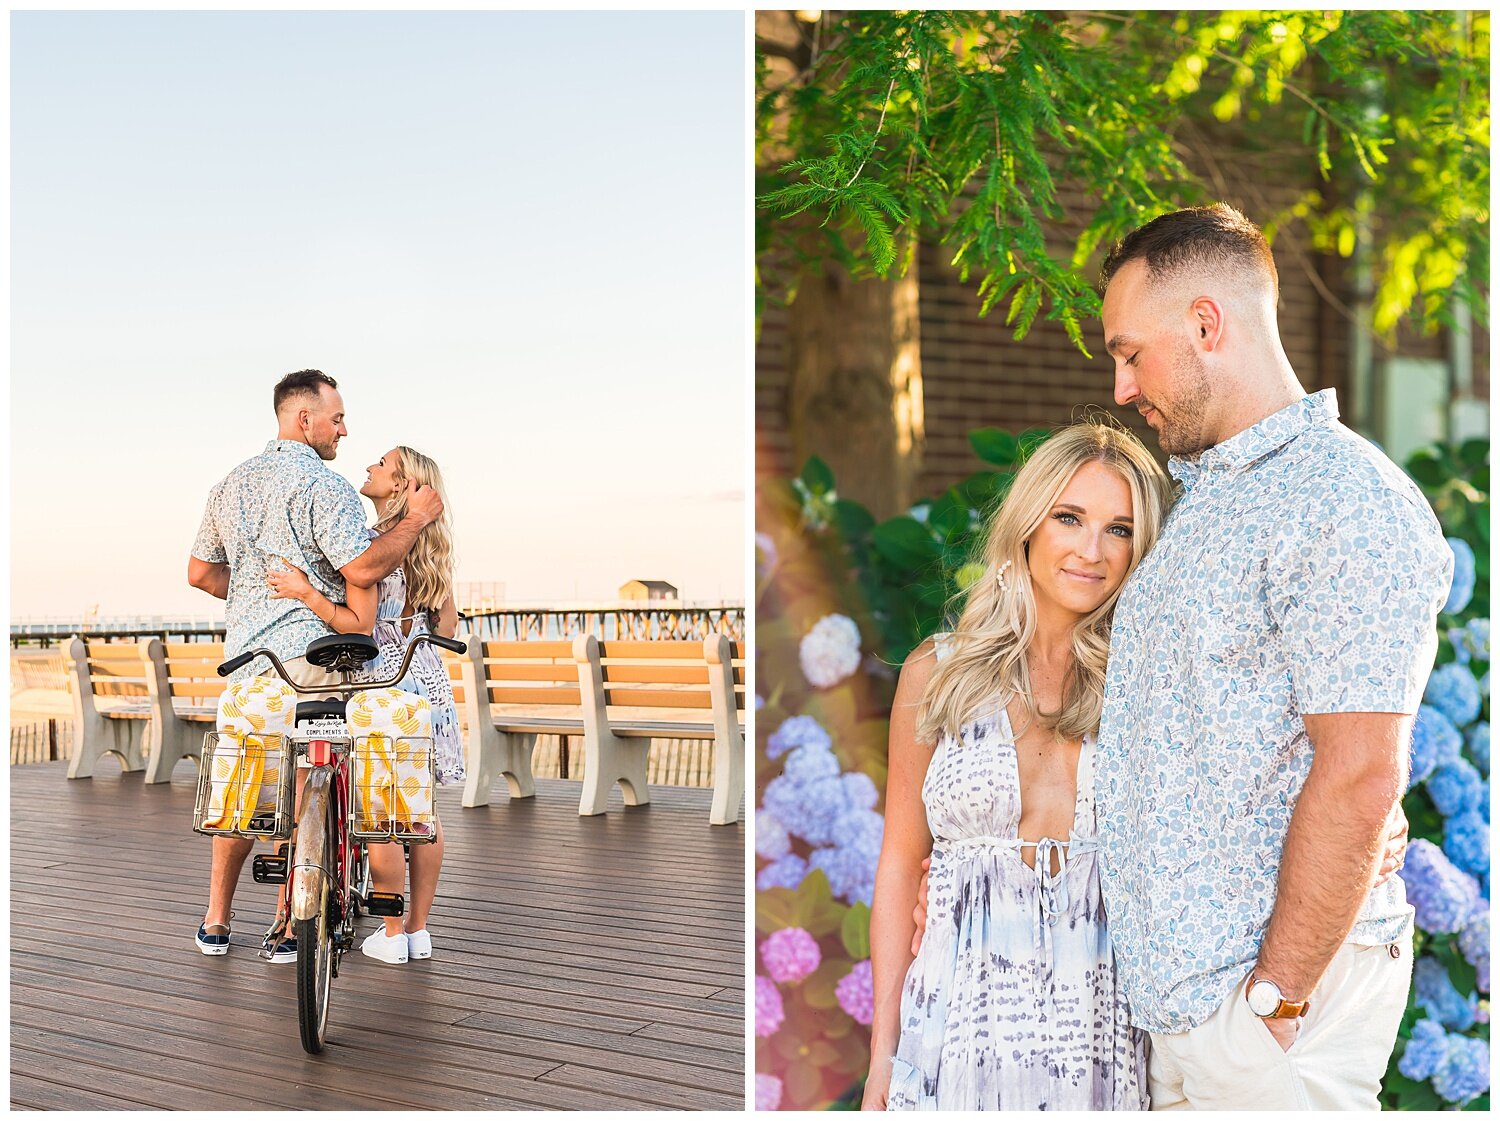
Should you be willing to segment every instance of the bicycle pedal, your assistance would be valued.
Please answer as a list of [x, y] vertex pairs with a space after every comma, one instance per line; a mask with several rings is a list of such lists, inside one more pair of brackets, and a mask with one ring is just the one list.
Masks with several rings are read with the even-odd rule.
[[386, 917], [396, 917], [405, 914], [404, 901], [404, 895], [400, 893], [370, 892], [365, 898], [366, 910], [371, 916]]
[[254, 856], [252, 867], [253, 879], [258, 883], [273, 884], [285, 884], [288, 879], [288, 858], [285, 854], [273, 855], [263, 854]]

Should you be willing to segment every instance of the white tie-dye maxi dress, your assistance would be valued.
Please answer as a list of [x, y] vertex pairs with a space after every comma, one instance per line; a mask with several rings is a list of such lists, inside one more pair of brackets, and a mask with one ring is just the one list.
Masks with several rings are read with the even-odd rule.
[[[1092, 790], [1094, 737], [1085, 739], [1079, 759], [1075, 816], [1070, 838], [1037, 841], [1034, 869], [1023, 862], [1018, 834], [1021, 800], [1014, 736], [999, 697], [990, 709], [937, 743], [921, 792], [934, 842], [926, 922], [920, 949], [906, 976], [901, 1005], [901, 1029], [888, 1096], [890, 1110], [925, 1109], [1147, 1109], [1146, 1035], [1129, 1027], [1125, 999], [1119, 990], [1100, 892]], [[1062, 863], [1056, 876], [1050, 872], [1054, 852]]]

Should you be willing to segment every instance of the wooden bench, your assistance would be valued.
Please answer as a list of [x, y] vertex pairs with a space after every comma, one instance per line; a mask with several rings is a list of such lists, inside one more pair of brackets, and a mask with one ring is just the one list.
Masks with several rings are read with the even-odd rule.
[[73, 710], [73, 754], [67, 773], [69, 778], [92, 777], [95, 760], [111, 752], [120, 758], [123, 771], [138, 771], [144, 769], [144, 732], [153, 712], [147, 690], [148, 665], [147, 641], [120, 643], [74, 637], [65, 649], [65, 669]]
[[95, 760], [106, 753], [118, 754], [126, 771], [145, 770], [145, 783], [167, 783], [178, 760], [200, 756], [203, 731], [215, 723], [218, 698], [225, 686], [215, 669], [223, 660], [223, 643], [164, 643], [152, 637], [128, 644], [74, 639], [69, 648], [67, 677], [74, 707], [74, 753], [68, 772], [70, 778], [91, 777]]
[[584, 761], [580, 816], [604, 813], [611, 787], [620, 783], [627, 806], [648, 804], [647, 759], [653, 739], [708, 740], [714, 742], [714, 789], [709, 820], [716, 825], [736, 822], [744, 794], [744, 647], [716, 634], [705, 641], [601, 643], [595, 636], [580, 636], [570, 642], [488, 641], [469, 640], [469, 653], [459, 662], [461, 681], [454, 694], [464, 710], [469, 738], [463, 806], [487, 805], [495, 779], [504, 774], [513, 799], [534, 794], [533, 753], [539, 735], [583, 736]]
[[[713, 635], [701, 641], [602, 641], [588, 634], [573, 641], [583, 699], [585, 765], [580, 815], [604, 813], [611, 787], [618, 782], [627, 805], [648, 804], [647, 757], [652, 739], [708, 739], [715, 744], [713, 797], [710, 812], [710, 824], [734, 824], [744, 795], [743, 648], [739, 650], [740, 666], [734, 666], [736, 646], [726, 635]], [[702, 714], [697, 720], [680, 718], [675, 712]]]
[[151, 642], [151, 674], [148, 679], [154, 718], [147, 742], [147, 783], [169, 783], [176, 764], [183, 758], [201, 759], [203, 735], [216, 725], [218, 701], [227, 684], [217, 673], [217, 666], [225, 660], [223, 643], [162, 643], [154, 638]]

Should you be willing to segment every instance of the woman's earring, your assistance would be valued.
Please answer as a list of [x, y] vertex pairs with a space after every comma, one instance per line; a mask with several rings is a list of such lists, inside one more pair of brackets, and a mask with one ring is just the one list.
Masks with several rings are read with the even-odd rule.
[[1006, 572], [1011, 566], [1012, 561], [1008, 560], [1001, 565], [996, 574], [996, 581], [999, 588], [1002, 592], [1007, 588]]

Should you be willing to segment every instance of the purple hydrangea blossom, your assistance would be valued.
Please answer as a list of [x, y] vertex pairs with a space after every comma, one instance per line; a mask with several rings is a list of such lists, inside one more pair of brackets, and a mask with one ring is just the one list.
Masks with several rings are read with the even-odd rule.
[[815, 939], [805, 930], [799, 927], [788, 927], [773, 932], [761, 945], [760, 950], [762, 961], [771, 979], [778, 984], [797, 984], [817, 969], [821, 961], [821, 952]]
[[835, 994], [840, 1007], [860, 1025], [869, 1025], [873, 1019], [873, 992], [872, 963], [867, 959], [855, 964], [849, 973], [836, 984]]
[[1459, 538], [1450, 537], [1446, 539], [1454, 557], [1453, 577], [1448, 596], [1443, 608], [1444, 613], [1460, 613], [1469, 604], [1474, 591], [1476, 572], [1475, 556], [1471, 547], [1467, 542]]
[[1455, 663], [1448, 663], [1436, 668], [1431, 675], [1423, 698], [1426, 703], [1438, 709], [1457, 727], [1464, 727], [1479, 717], [1482, 702], [1479, 687], [1473, 675], [1466, 666]]
[[760, 1111], [775, 1111], [779, 1109], [783, 1091], [783, 1084], [780, 1078], [768, 1073], [757, 1073], [755, 1077], [755, 1110]]
[[1489, 963], [1490, 959], [1490, 918], [1488, 905], [1481, 905], [1469, 918], [1459, 935], [1457, 941], [1458, 948], [1464, 957], [1476, 970], [1478, 990], [1487, 994], [1490, 990]]
[[774, 982], [766, 977], [758, 975], [755, 978], [755, 1033], [759, 1038], [773, 1035], [781, 1026], [785, 1017], [784, 1003], [781, 995]]
[[1404, 866], [1399, 873], [1405, 884], [1408, 902], [1415, 908], [1418, 927], [1433, 933], [1456, 933], [1478, 904], [1480, 887], [1473, 877], [1454, 866], [1438, 847], [1425, 839], [1418, 839], [1410, 843]]
[[869, 905], [873, 902], [874, 875], [871, 865], [856, 848], [842, 846], [815, 849], [811, 856], [810, 864], [813, 869], [822, 871], [827, 878], [834, 896], [850, 903], [863, 902]]
[[1489, 1047], [1485, 1040], [1450, 1033], [1447, 1038], [1447, 1055], [1445, 1060], [1432, 1076], [1432, 1086], [1442, 1098], [1451, 1103], [1464, 1104], [1490, 1088]]
[[809, 783], [798, 784], [791, 776], [781, 775], [768, 783], [762, 801], [765, 808], [771, 811], [790, 833], [814, 846], [833, 842], [836, 823], [848, 806], [843, 787], [838, 777], [828, 777]]
[[1437, 1020], [1423, 1019], [1415, 1023], [1412, 1034], [1398, 1063], [1398, 1070], [1406, 1077], [1420, 1082], [1430, 1078], [1447, 1059], [1447, 1034]]
[[1463, 738], [1443, 713], [1430, 705], [1423, 704], [1419, 706], [1412, 734], [1410, 778], [1408, 790], [1427, 779], [1437, 767], [1460, 756]]
[[1464, 871], [1477, 876], [1486, 874], [1489, 870], [1490, 830], [1487, 822], [1476, 808], [1448, 818], [1444, 827], [1443, 851], [1456, 866]]
[[1475, 767], [1461, 757], [1437, 768], [1427, 781], [1426, 790], [1434, 805], [1446, 818], [1477, 808], [1484, 781]]
[[832, 743], [831, 736], [814, 717], [806, 715], [796, 715], [786, 719], [767, 740], [766, 756], [773, 760], [795, 748], [809, 746], [831, 749]]
[[844, 774], [842, 779], [846, 797], [851, 807], [858, 810], [868, 810], [873, 811], [879, 800], [879, 792], [872, 778], [863, 772], [853, 771]]
[[1467, 731], [1466, 742], [1469, 756], [1482, 772], [1487, 775], [1490, 773], [1490, 727], [1488, 721], [1478, 721]]
[[808, 871], [808, 863], [805, 858], [795, 853], [788, 853], [762, 869], [757, 876], [757, 889], [762, 891], [774, 888], [784, 888], [794, 890], [800, 886]]
[[796, 748], [786, 756], [783, 766], [783, 774], [797, 785], [803, 786], [824, 778], [837, 778], [840, 774], [839, 762], [829, 748], [810, 745]]
[[755, 848], [757, 855], [764, 859], [774, 861], [785, 857], [791, 850], [790, 837], [786, 829], [774, 815], [764, 808], [755, 813]]
[[1446, 969], [1436, 958], [1424, 956], [1416, 962], [1414, 986], [1417, 1002], [1430, 1018], [1453, 1030], [1464, 1031], [1475, 1024], [1478, 1006], [1477, 996], [1473, 994], [1466, 997], [1454, 987]]

